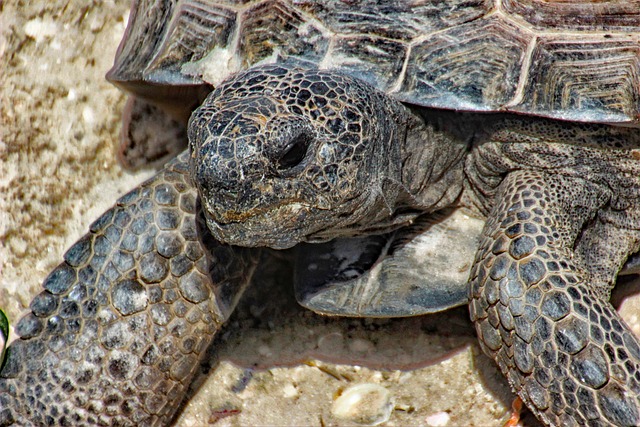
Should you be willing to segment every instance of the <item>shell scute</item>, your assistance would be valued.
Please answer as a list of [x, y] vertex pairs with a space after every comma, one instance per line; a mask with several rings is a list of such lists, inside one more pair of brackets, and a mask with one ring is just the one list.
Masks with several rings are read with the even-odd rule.
[[454, 27], [427, 38], [412, 47], [405, 76], [398, 92], [399, 99], [409, 101], [415, 98], [423, 99], [432, 107], [450, 108], [453, 104], [457, 108], [480, 111], [502, 110], [514, 98], [521, 73], [522, 64], [525, 58], [530, 37], [520, 29], [496, 17], [491, 17]]
[[[244, 69], [275, 55], [282, 57], [295, 57], [301, 60], [317, 63], [324, 57], [328, 49], [329, 40], [318, 26], [303, 16], [301, 12], [282, 1], [270, 0], [246, 9], [242, 15], [242, 26], [240, 30], [238, 45], [238, 53]], [[269, 62], [275, 62], [275, 57]]]
[[640, 0], [550, 2], [541, 0], [455, 0], [416, 2], [412, 0], [387, 1], [279, 0], [246, 1], [214, 0], [140, 0], [134, 3], [128, 29], [108, 79], [136, 94], [159, 101], [170, 96], [188, 98], [199, 91], [184, 92], [185, 87], [209, 84], [215, 86], [229, 75], [262, 62], [296, 62], [304, 66], [338, 70], [362, 79], [405, 102], [421, 106], [472, 111], [508, 111], [574, 121], [617, 123], [639, 125], [640, 121], [640, 87], [637, 83], [640, 57]]
[[600, 122], [621, 122], [638, 115], [638, 81], [640, 81], [640, 46], [637, 41], [614, 38], [603, 38], [592, 40], [581, 38], [566, 39], [550, 38], [538, 42], [532, 56], [531, 66], [525, 86], [521, 103], [514, 107], [515, 111], [540, 115], [550, 114], [562, 119]]
[[546, 31], [552, 29], [581, 31], [587, 33], [598, 31], [640, 32], [640, 0], [610, 0], [604, 1], [582, 0], [561, 1], [533, 0], [502, 0], [502, 10], [514, 18], [521, 20], [541, 31]]

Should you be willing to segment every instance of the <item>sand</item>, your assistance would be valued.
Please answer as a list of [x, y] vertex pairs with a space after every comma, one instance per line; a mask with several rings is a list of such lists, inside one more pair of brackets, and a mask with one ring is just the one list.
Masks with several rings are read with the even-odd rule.
[[[465, 308], [441, 314], [401, 320], [335, 319], [318, 316], [297, 306], [287, 281], [265, 278], [254, 286], [215, 343], [178, 420], [176, 426], [233, 425], [325, 426], [354, 424], [331, 413], [334, 400], [349, 387], [359, 384], [377, 384], [387, 390], [392, 411], [384, 425], [395, 426], [480, 426], [501, 425], [509, 416], [512, 393], [492, 362], [480, 352]], [[133, 173], [122, 170], [116, 159], [124, 95], [104, 80], [127, 22], [128, 1], [87, 2], [82, 0], [5, 3], [0, 14], [0, 77], [2, 84], [0, 164], [0, 304], [15, 324], [39, 289], [43, 278], [61, 261], [64, 250], [87, 231], [88, 225], [118, 197], [154, 172], [149, 170]], [[638, 331], [637, 306], [627, 305], [628, 319]], [[375, 401], [361, 409], [364, 418], [379, 409]], [[537, 424], [528, 417], [527, 425]]]

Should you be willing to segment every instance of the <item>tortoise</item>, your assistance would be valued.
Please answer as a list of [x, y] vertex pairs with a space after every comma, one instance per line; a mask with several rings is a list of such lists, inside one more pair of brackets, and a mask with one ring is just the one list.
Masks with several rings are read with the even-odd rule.
[[[289, 2], [271, 0], [241, 2], [135, 2], [109, 79], [126, 90], [188, 124], [189, 147], [150, 180], [118, 200], [65, 255], [64, 262], [49, 275], [17, 329], [22, 338], [12, 344], [0, 376], [0, 425], [161, 425], [171, 419], [208, 343], [227, 319], [267, 251], [294, 248], [296, 294], [304, 305], [318, 312], [351, 316], [414, 316], [467, 303], [482, 349], [495, 360], [514, 390], [538, 418], [547, 425], [639, 425], [640, 351], [638, 340], [607, 300], [629, 256], [640, 248], [638, 196], [640, 192], [637, 76], [639, 11], [634, 2], [449, 1], [427, 2]], [[404, 274], [428, 261], [411, 255], [414, 241], [433, 233], [428, 220], [445, 209], [465, 207], [486, 218], [467, 283], [433, 281], [429, 275]], [[474, 239], [458, 235], [460, 251]]]

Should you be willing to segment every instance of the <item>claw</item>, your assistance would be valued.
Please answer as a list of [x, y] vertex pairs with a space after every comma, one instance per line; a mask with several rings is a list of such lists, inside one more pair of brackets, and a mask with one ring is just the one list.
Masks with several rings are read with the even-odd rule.
[[512, 413], [509, 419], [504, 423], [503, 427], [515, 427], [519, 425], [521, 414], [523, 407], [523, 403], [522, 399], [518, 396], [512, 401]]

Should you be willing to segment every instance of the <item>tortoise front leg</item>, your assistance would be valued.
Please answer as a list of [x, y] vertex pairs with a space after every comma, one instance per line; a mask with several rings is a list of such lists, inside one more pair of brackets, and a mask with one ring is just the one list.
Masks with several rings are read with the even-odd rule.
[[16, 329], [21, 338], [9, 347], [6, 363], [0, 374], [0, 426], [17, 425], [95, 426], [100, 425], [135, 426], [163, 426], [173, 418], [207, 347], [232, 310], [250, 278], [256, 263], [257, 252], [219, 244], [213, 240], [198, 220], [196, 194], [187, 172], [188, 156], [186, 152], [157, 175], [124, 197], [91, 226], [91, 231], [67, 251], [64, 261], [44, 280], [44, 289], [30, 304], [31, 311], [18, 324]]
[[[640, 425], [640, 347], [638, 340], [608, 301], [608, 292], [603, 292], [598, 270], [589, 267], [582, 254], [573, 252], [583, 223], [599, 222], [596, 213], [606, 202], [607, 195], [595, 186], [579, 178], [570, 178], [528, 171], [518, 171], [509, 173], [501, 185], [491, 214], [486, 224], [470, 279], [470, 311], [484, 352], [496, 361], [514, 389], [536, 416], [549, 425]], [[619, 269], [629, 252], [637, 247], [638, 231], [622, 230], [605, 237], [621, 236], [600, 264]], [[608, 231], [618, 226], [609, 224]], [[573, 213], [565, 213], [569, 205]]]

